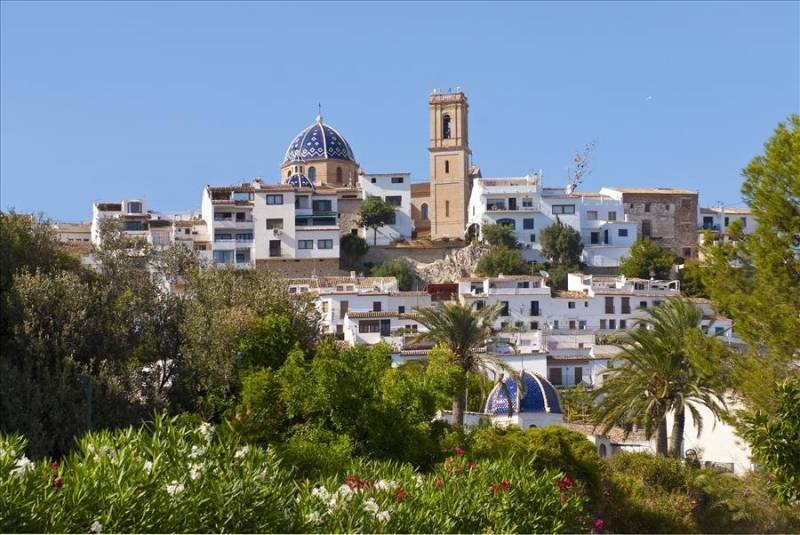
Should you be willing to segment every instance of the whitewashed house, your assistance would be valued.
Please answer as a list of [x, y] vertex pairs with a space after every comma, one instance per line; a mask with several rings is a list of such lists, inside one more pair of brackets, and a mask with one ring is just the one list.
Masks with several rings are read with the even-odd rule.
[[370, 245], [388, 245], [396, 241], [410, 239], [413, 228], [413, 223], [411, 215], [411, 177], [409, 173], [391, 173], [387, 174], [363, 174], [359, 176], [359, 183], [364, 201], [371, 197], [379, 197], [395, 208], [395, 216], [393, 221], [386, 225], [377, 229], [376, 234], [370, 229], [360, 229], [359, 234], [366, 239]]

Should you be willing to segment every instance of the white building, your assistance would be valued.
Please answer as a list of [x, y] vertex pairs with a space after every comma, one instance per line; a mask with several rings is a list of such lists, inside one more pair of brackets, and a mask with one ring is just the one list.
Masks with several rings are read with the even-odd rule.
[[395, 216], [394, 221], [383, 227], [378, 228], [375, 234], [369, 229], [360, 229], [359, 233], [365, 238], [370, 245], [388, 245], [395, 241], [411, 239], [413, 227], [411, 212], [411, 178], [409, 173], [392, 173], [388, 174], [368, 174], [359, 176], [359, 185], [365, 200], [371, 197], [379, 197], [395, 208]]
[[757, 223], [750, 209], [734, 208], [717, 207], [713, 208], [700, 208], [698, 218], [698, 228], [702, 230], [710, 230], [719, 233], [723, 235], [727, 234], [729, 225], [737, 220], [743, 223], [743, 233], [748, 236], [756, 230]]
[[154, 211], [147, 210], [145, 202], [140, 199], [127, 199], [120, 202], [99, 202], [93, 203], [93, 210], [91, 228], [91, 242], [96, 245], [101, 245], [101, 238], [100, 231], [102, 221], [106, 219], [120, 220], [124, 234], [131, 238], [143, 240], [156, 247], [166, 247], [172, 243], [172, 218]]
[[637, 236], [636, 223], [627, 221], [622, 201], [599, 193], [585, 192], [569, 193], [564, 189], [543, 187], [541, 174], [532, 174], [525, 177], [501, 178], [479, 178], [474, 180], [468, 208], [469, 232], [482, 238], [481, 229], [485, 224], [501, 224], [510, 226], [523, 249], [524, 256], [529, 260], [543, 261], [539, 236], [541, 231], [558, 220], [580, 232], [584, 244], [583, 261], [592, 266], [618, 266], [620, 258], [627, 253]]
[[309, 268], [309, 263], [324, 262], [338, 266], [339, 250], [339, 232], [336, 190], [328, 187], [316, 187], [303, 176], [298, 175], [290, 178], [286, 184], [268, 185], [257, 179], [250, 183], [224, 187], [207, 186], [203, 192], [201, 212], [211, 238], [212, 256], [215, 264], [249, 268], [263, 262], [267, 268], [290, 272]]

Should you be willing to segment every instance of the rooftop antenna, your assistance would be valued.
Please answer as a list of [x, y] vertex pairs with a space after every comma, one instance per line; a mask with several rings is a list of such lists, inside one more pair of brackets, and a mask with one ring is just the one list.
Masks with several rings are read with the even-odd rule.
[[317, 118], [319, 122], [322, 122], [321, 103], [318, 102], [318, 114]]

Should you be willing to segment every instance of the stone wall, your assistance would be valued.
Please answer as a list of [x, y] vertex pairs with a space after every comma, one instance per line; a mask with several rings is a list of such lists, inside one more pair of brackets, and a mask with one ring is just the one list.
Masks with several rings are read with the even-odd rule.
[[636, 222], [639, 236], [643, 236], [647, 234], [646, 226], [649, 221], [650, 237], [660, 245], [673, 251], [676, 255], [686, 258], [697, 258], [697, 225], [698, 197], [696, 193], [632, 193], [624, 192], [623, 197], [624, 209], [629, 221]]
[[284, 260], [257, 260], [256, 265], [257, 269], [264, 269], [276, 272], [285, 277], [294, 278], [308, 278], [316, 276], [349, 276], [349, 271], [339, 269], [339, 259], [304, 259], [300, 260], [290, 259]]

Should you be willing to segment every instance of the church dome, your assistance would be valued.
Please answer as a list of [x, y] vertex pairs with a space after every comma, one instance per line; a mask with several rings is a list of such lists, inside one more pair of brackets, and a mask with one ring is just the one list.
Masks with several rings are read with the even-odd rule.
[[333, 159], [350, 161], [355, 162], [355, 157], [347, 141], [332, 127], [324, 123], [319, 115], [314, 123], [300, 132], [293, 140], [287, 149], [282, 165], [298, 162]]
[[[550, 413], [561, 413], [557, 392], [553, 385], [545, 378], [538, 374], [523, 370], [521, 377], [524, 384], [524, 393], [521, 394], [516, 379], [508, 378], [494, 386], [487, 399], [485, 412], [494, 415], [509, 415], [517, 413], [543, 412]], [[512, 404], [509, 409], [509, 400]]]

